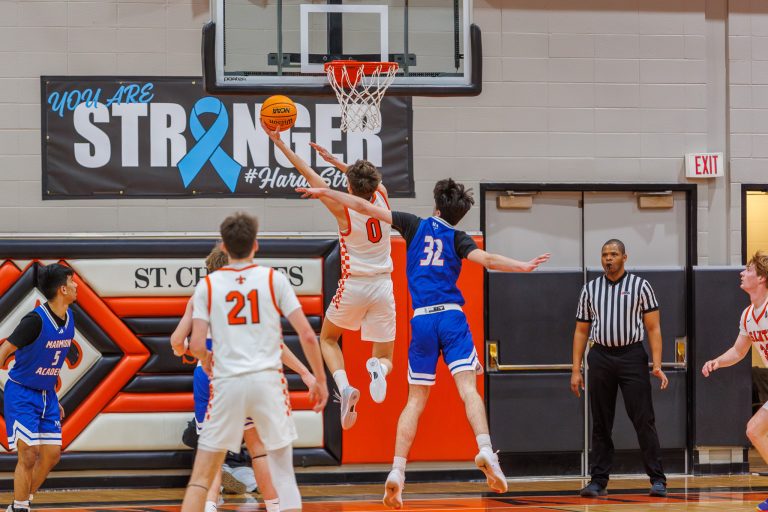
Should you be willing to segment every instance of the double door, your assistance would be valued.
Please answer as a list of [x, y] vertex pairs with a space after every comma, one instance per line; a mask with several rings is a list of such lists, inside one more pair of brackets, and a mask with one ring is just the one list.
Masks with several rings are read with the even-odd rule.
[[[687, 360], [689, 321], [691, 250], [691, 190], [553, 190], [497, 186], [483, 186], [483, 226], [488, 250], [524, 260], [544, 252], [553, 253], [550, 262], [530, 274], [491, 272], [487, 274], [486, 396], [492, 438], [506, 470], [513, 476], [588, 474], [590, 437], [589, 387], [577, 399], [570, 390], [573, 333], [578, 296], [584, 283], [602, 274], [600, 255], [603, 243], [614, 238], [624, 241], [628, 256], [626, 269], [649, 280], [660, 303], [663, 344], [663, 368], [669, 379], [669, 388], [661, 392], [658, 379], [652, 379], [654, 406], [666, 472], [687, 472], [688, 422], [687, 398], [689, 391]], [[619, 392], [613, 434], [615, 448], [614, 473], [643, 473], [637, 438]]]

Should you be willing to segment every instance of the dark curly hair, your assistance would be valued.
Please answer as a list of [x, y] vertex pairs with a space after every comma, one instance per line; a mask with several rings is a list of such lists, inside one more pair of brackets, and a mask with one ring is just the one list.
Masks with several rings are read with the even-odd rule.
[[366, 160], [358, 160], [347, 168], [346, 174], [352, 194], [365, 199], [370, 199], [370, 198], [381, 182], [381, 174], [373, 164]]
[[457, 183], [450, 178], [439, 180], [436, 184], [433, 191], [435, 203], [435, 207], [440, 213], [440, 217], [444, 219], [452, 225], [456, 225], [466, 214], [474, 204], [474, 200], [471, 189], [466, 189], [463, 184]]

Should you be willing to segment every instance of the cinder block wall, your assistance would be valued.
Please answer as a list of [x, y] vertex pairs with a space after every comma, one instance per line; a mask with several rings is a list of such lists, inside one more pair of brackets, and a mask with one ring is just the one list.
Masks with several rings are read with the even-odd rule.
[[[768, 101], [768, 11], [759, 0], [549, 0], [474, 0], [473, 19], [483, 30], [485, 92], [478, 98], [414, 98], [414, 149], [415, 199], [393, 200], [393, 206], [424, 215], [431, 214], [431, 190], [435, 180], [451, 175], [477, 188], [481, 181], [540, 182], [684, 182], [683, 154], [693, 151], [724, 151], [731, 161], [730, 177], [699, 184], [699, 263], [723, 264], [740, 262], [741, 230], [740, 183], [766, 181], [760, 165], [768, 155], [768, 121], [761, 120]], [[319, 204], [280, 199], [41, 201], [39, 76], [43, 74], [102, 75], [200, 75], [200, 26], [210, 18], [208, 0], [162, 0], [141, 2], [0, 0], [0, 233], [120, 232], [127, 233], [154, 231], [181, 233], [216, 230], [221, 217], [235, 209], [245, 209], [261, 216], [263, 231], [333, 232], [335, 225]], [[479, 230], [479, 208], [475, 208], [462, 223], [462, 229]]]

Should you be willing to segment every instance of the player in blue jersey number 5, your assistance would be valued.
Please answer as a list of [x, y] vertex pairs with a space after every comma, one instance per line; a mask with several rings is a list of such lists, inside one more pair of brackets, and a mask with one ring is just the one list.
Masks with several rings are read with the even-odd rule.
[[39, 286], [47, 300], [22, 318], [19, 324], [0, 348], [0, 363], [5, 363], [13, 353], [15, 360], [4, 389], [4, 415], [10, 449], [18, 451], [18, 461], [14, 475], [14, 502], [6, 508], [8, 512], [29, 510], [31, 494], [43, 483], [50, 471], [60, 459], [61, 445], [61, 422], [63, 414], [55, 391], [60, 373], [75, 334], [74, 322], [69, 306], [77, 299], [77, 285], [73, 279], [74, 272], [71, 268], [55, 263], [41, 268], [39, 272]]

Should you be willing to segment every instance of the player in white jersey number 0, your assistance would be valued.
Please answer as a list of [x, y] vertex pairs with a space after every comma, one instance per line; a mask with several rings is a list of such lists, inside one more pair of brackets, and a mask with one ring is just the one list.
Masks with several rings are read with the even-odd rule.
[[[390, 237], [391, 226], [376, 219], [347, 208], [332, 200], [320, 198], [324, 205], [334, 216], [338, 224], [341, 262], [341, 275], [336, 294], [326, 312], [320, 336], [323, 357], [338, 387], [338, 399], [341, 405], [341, 422], [343, 430], [351, 428], [357, 419], [355, 408], [360, 396], [358, 389], [350, 385], [345, 368], [343, 354], [338, 342], [344, 330], [361, 331], [361, 338], [372, 343], [371, 358], [367, 360], [366, 368], [371, 378], [369, 389], [373, 402], [382, 403], [386, 395], [386, 377], [392, 370], [396, 327], [395, 306], [391, 276], [392, 268]], [[349, 193], [389, 210], [387, 191], [381, 183], [381, 174], [371, 162], [362, 159], [348, 166], [322, 147], [311, 143], [323, 159], [347, 175]], [[312, 187], [328, 189], [328, 184], [281, 139], [281, 131], [271, 131], [262, 123], [264, 129], [277, 148], [281, 150]]]

